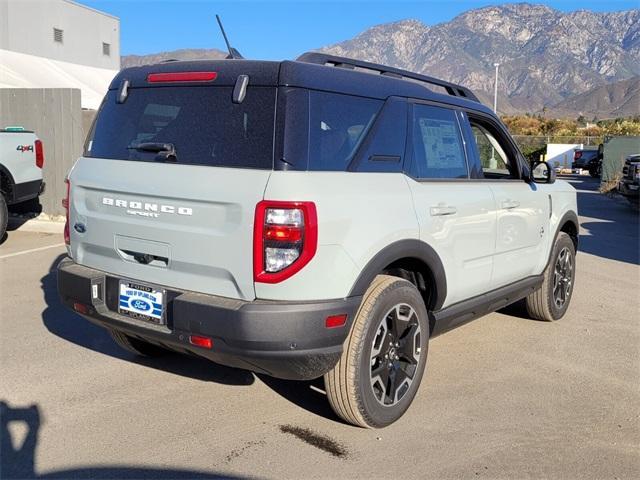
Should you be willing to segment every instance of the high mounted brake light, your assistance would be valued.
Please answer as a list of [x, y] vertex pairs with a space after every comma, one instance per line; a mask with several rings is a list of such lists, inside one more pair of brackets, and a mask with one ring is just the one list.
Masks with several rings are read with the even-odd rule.
[[147, 81], [150, 83], [159, 83], [182, 82], [207, 82], [215, 80], [217, 77], [217, 72], [167, 72], [165, 73], [152, 73], [147, 76]]
[[317, 216], [315, 204], [311, 202], [260, 201], [256, 207], [254, 230], [254, 281], [264, 283], [277, 283], [289, 278], [303, 268], [314, 257], [317, 247]]

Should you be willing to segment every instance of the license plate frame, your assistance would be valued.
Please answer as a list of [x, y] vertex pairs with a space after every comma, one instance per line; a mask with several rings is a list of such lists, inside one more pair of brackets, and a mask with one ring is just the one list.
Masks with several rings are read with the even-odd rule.
[[123, 279], [120, 279], [118, 285], [118, 313], [132, 319], [158, 326], [162, 326], [166, 325], [166, 289], [145, 283]]

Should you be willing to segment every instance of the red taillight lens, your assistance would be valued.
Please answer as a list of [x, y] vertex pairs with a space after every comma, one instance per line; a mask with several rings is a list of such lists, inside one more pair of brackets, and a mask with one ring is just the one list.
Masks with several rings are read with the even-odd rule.
[[35, 140], [35, 147], [36, 165], [37, 167], [42, 169], [44, 165], [44, 154], [42, 141], [38, 139], [39, 140]]
[[165, 73], [152, 73], [147, 76], [147, 81], [151, 83], [186, 82], [206, 82], [215, 80], [217, 77], [217, 72], [169, 72]]
[[193, 345], [203, 348], [211, 349], [213, 347], [213, 343], [212, 339], [207, 337], [196, 335], [191, 335], [189, 338], [189, 342]]
[[265, 283], [277, 283], [289, 278], [303, 268], [314, 257], [317, 247], [317, 216], [315, 204], [311, 202], [262, 201], [257, 204], [256, 209], [254, 229], [254, 281]]
[[264, 239], [268, 241], [293, 242], [298, 242], [303, 240], [303, 227], [295, 227], [280, 225], [265, 225], [264, 235]]
[[582, 152], [580, 151], [575, 151], [574, 154], [574, 160], [578, 160], [577, 159], [581, 158], [582, 154]]
[[71, 244], [70, 243], [69, 217], [70, 201], [70, 181], [67, 179], [65, 179], [66, 187], [66, 197], [62, 201], [62, 205], [66, 211], [66, 219], [64, 229], [64, 240], [67, 245]]

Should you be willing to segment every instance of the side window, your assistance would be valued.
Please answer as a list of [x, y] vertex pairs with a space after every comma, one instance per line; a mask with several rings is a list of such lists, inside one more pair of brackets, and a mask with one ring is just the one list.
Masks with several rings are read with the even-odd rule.
[[310, 115], [309, 136], [309, 170], [341, 171], [345, 170], [367, 132], [373, 123], [377, 114], [381, 107], [383, 102], [378, 100], [339, 94], [311, 91], [309, 98]]
[[468, 178], [468, 172], [464, 148], [458, 122], [454, 111], [449, 109], [418, 104], [414, 104], [412, 120], [412, 158], [409, 173], [412, 177], [420, 179], [445, 179]]
[[474, 141], [474, 145], [482, 170], [484, 178], [493, 179], [509, 179], [518, 178], [517, 169], [517, 161], [511, 159], [499, 142], [498, 137], [492, 133], [490, 129], [478, 122], [471, 119], [471, 133]]

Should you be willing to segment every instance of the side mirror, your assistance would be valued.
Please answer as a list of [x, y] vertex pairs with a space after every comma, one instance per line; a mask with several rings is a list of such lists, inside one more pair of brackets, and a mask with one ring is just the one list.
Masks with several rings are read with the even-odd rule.
[[531, 172], [531, 179], [536, 183], [544, 183], [551, 184], [555, 182], [556, 176], [555, 169], [548, 164], [547, 162], [543, 161], [537, 161], [532, 165]]

